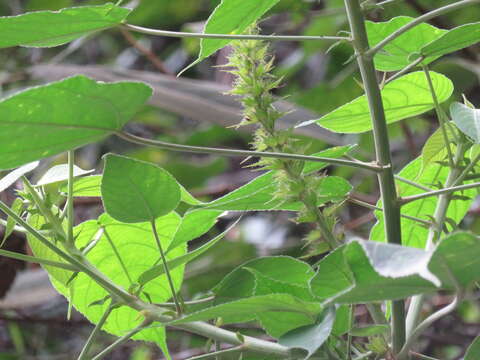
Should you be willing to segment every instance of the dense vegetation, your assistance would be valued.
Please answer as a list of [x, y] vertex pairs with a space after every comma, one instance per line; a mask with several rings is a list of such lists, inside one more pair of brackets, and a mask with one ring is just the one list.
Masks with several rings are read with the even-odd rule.
[[[478, 325], [454, 345], [421, 337], [443, 333], [441, 321], [453, 332], [479, 321], [480, 247], [478, 205], [480, 142], [479, 77], [480, 1], [330, 1], [323, 3], [284, 0], [162, 1], [75, 2], [67, 0], [31, 1], [0, 4], [0, 21], [3, 98], [0, 102], [0, 169], [8, 172], [0, 181], [3, 242], [0, 256], [39, 264], [47, 271], [53, 287], [68, 300], [68, 317], [73, 307], [95, 326], [83, 347], [65, 356], [79, 360], [128, 357], [121, 347], [130, 339], [152, 342], [166, 359], [429, 359], [480, 358]], [[33, 355], [13, 317], [8, 317], [9, 335], [17, 353], [4, 353], [15, 358]], [[150, 349], [133, 342], [135, 358], [148, 358]], [[15, 240], [26, 237], [28, 252], [22, 251]], [[101, 330], [117, 337], [107, 346]], [[14, 275], [5, 279], [7, 289]], [[56, 351], [42, 349], [50, 357]]]

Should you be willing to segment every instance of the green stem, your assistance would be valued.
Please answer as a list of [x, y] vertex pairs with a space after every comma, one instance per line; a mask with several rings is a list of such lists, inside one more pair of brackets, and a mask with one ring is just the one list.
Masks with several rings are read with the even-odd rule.
[[305, 41], [317, 41], [321, 40], [332, 41], [350, 41], [349, 37], [331, 36], [302, 36], [294, 35], [290, 36], [280, 35], [243, 35], [221, 34], [211, 34], [199, 33], [181, 32], [152, 29], [129, 24], [124, 24], [123, 27], [131, 31], [137, 32], [150, 35], [167, 37], [188, 38], [213, 39], [247, 40], [256, 40], [279, 41], [294, 41], [298, 42]]
[[201, 355], [192, 357], [186, 360], [197, 360], [210, 359], [214, 358], [216, 359], [220, 356], [227, 354], [230, 354], [243, 352], [246, 350], [244, 346], [240, 345], [240, 346], [233, 347], [228, 349], [216, 351], [211, 353]]
[[77, 360], [87, 360], [89, 352], [97, 336], [100, 332], [101, 329], [107, 320], [115, 306], [112, 302], [107, 308], [91, 333], [86, 342]]
[[457, 185], [463, 181], [467, 176], [470, 171], [474, 169], [475, 165], [480, 161], [480, 153], [476, 155], [462, 172], [453, 183], [454, 186]]
[[398, 175], [394, 175], [395, 179], [405, 183], [412, 186], [416, 187], [422, 190], [428, 191], [432, 191], [432, 189], [421, 184], [417, 183], [413, 181], [402, 177]]
[[74, 198], [73, 194], [74, 172], [74, 150], [70, 150], [72, 151], [68, 151], [68, 182], [67, 187], [68, 185], [67, 198], [67, 215], [68, 221], [67, 242], [73, 245], [74, 241], [74, 237], [73, 233], [74, 225]]
[[389, 43], [394, 40], [407, 31], [414, 27], [431, 19], [449, 12], [463, 7], [475, 4], [480, 2], [480, 0], [464, 0], [462, 1], [458, 1], [455, 3], [444, 6], [427, 13], [418, 17], [407, 24], [398, 29], [394, 32], [385, 38], [375, 46], [366, 52], [365, 56], [372, 58], [375, 54]]
[[219, 155], [228, 156], [254, 156], [270, 158], [296, 160], [327, 163], [329, 164], [346, 166], [364, 169], [375, 172], [383, 171], [380, 166], [370, 163], [366, 163], [358, 161], [353, 161], [341, 159], [336, 159], [312, 156], [271, 152], [265, 152], [242, 150], [205, 147], [182, 145], [142, 138], [125, 132], [116, 132], [115, 135], [127, 141], [143, 145], [150, 146], [173, 151], [178, 151]]
[[415, 352], [411, 351], [410, 354], [412, 356], [416, 359], [421, 360], [440, 360], [436, 358], [435, 358], [425, 355]]
[[[348, 198], [347, 201], [357, 205], [362, 206], [369, 209], [383, 212], [383, 209], [379, 207], [357, 199], [353, 198]], [[431, 226], [432, 222], [419, 218], [411, 216], [405, 214], [401, 214], [401, 218], [402, 217], [406, 219], [418, 222], [424, 225]]]
[[[346, 9], [353, 39], [353, 43], [363, 81], [371, 115], [377, 162], [383, 169], [378, 175], [381, 195], [384, 211], [386, 239], [390, 243], [401, 245], [401, 224], [400, 207], [396, 191], [390, 149], [387, 125], [380, 91], [372, 58], [368, 54], [369, 48], [364, 17], [358, 0], [345, 0]], [[405, 309], [403, 300], [392, 301], [392, 346], [395, 354], [401, 350], [405, 341]]]
[[131, 286], [133, 283], [133, 281], [129, 273], [127, 268], [124, 263], [115, 245], [107, 231], [105, 227], [103, 227], [103, 229], [105, 236], [111, 247], [120, 265], [130, 284]]
[[434, 196], [445, 194], [450, 194], [457, 191], [461, 191], [478, 187], [480, 187], [480, 182], [476, 182], [476, 183], [460, 185], [458, 186], [454, 186], [424, 193], [410, 196], [401, 198], [400, 200], [402, 205], [418, 200]]
[[155, 220], [152, 220], [151, 223], [152, 230], [160, 253], [164, 268], [165, 274], [168, 280], [169, 285], [175, 305], [177, 314], [180, 315], [182, 314], [182, 308], [178, 299], [177, 296], [173, 281], [167, 264], [167, 260], [164, 253], [163, 248], [160, 241], [155, 222]]
[[121, 345], [125, 342], [127, 341], [139, 332], [146, 328], [150, 325], [150, 321], [146, 321], [137, 327], [133, 329], [123, 336], [119, 338], [113, 343], [106, 348], [100, 353], [91, 359], [94, 360], [99, 360], [106, 356], [107, 355], [116, 348]]
[[446, 128], [446, 121], [444, 117], [444, 113], [440, 107], [434, 86], [429, 71], [428, 66], [422, 66], [423, 70], [427, 79], [428, 84], [434, 105], [437, 117], [439, 121], [442, 134], [443, 138], [447, 151], [448, 155], [448, 159], [450, 167], [453, 168], [454, 164], [453, 153], [451, 147], [450, 140], [449, 140]]
[[417, 59], [399, 71], [389, 78], [388, 77], [387, 81], [384, 83], [387, 84], [397, 79], [402, 76], [409, 71], [414, 68], [422, 62], [425, 58], [426, 57], [422, 56]]
[[79, 271], [76, 267], [71, 265], [67, 263], [63, 263], [50, 260], [27, 255], [21, 254], [14, 252], [0, 249], [0, 255], [6, 257], [23, 261], [28, 262], [36, 263], [48, 266], [51, 266], [71, 271]]

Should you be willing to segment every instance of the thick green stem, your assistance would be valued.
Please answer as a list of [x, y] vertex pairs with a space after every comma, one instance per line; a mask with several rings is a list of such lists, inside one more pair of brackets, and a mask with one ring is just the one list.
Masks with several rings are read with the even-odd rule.
[[[360, 69], [372, 119], [374, 139], [377, 161], [383, 170], [378, 174], [385, 221], [385, 231], [387, 242], [395, 244], [401, 244], [401, 225], [400, 206], [396, 191], [389, 141], [387, 125], [380, 91], [372, 58], [366, 54], [369, 50], [368, 40], [365, 25], [365, 21], [360, 4], [358, 0], [345, 0], [346, 8], [358, 64]], [[404, 300], [392, 301], [392, 347], [395, 354], [401, 350], [405, 341], [405, 315]]]

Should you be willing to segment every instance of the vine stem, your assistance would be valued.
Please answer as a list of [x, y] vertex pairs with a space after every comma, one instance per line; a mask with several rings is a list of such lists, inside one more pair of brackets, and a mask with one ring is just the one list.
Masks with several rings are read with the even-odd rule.
[[181, 32], [161, 30], [154, 29], [128, 24], [124, 24], [123, 27], [129, 30], [145, 34], [156, 36], [184, 38], [216, 39], [245, 40], [256, 40], [279, 41], [317, 41], [321, 40], [332, 41], [350, 41], [351, 39], [347, 37], [335, 36], [309, 36], [287, 35], [243, 35], [221, 34], [192, 33], [188, 32]]
[[447, 5], [434, 10], [427, 13], [418, 17], [407, 24], [401, 27], [366, 52], [364, 56], [372, 58], [378, 51], [407, 31], [414, 27], [431, 19], [449, 12], [460, 8], [478, 3], [480, 3], [480, 0], [463, 0], [461, 1], [457, 1], [456, 3]]
[[270, 158], [296, 160], [327, 163], [329, 164], [346, 166], [364, 169], [375, 172], [381, 172], [382, 168], [376, 164], [342, 159], [336, 159], [304, 155], [272, 152], [266, 152], [243, 150], [205, 147], [183, 145], [148, 139], [140, 137], [124, 132], [115, 132], [115, 135], [127, 141], [143, 145], [150, 146], [173, 151], [178, 151], [210, 154], [228, 156], [254, 156]]
[[402, 205], [421, 199], [434, 196], [445, 194], [450, 194], [454, 192], [459, 191], [480, 187], [480, 182], [475, 183], [449, 187], [438, 190], [428, 192], [401, 198], [400, 200]]
[[97, 336], [100, 332], [101, 329], [106, 322], [108, 318], [113, 310], [115, 306], [112, 302], [109, 305], [98, 322], [88, 338], [77, 360], [88, 360], [88, 354]]
[[169, 285], [175, 305], [176, 311], [179, 316], [182, 314], [182, 308], [178, 299], [172, 278], [168, 267], [166, 258], [160, 240], [156, 227], [155, 220], [152, 220], [151, 223], [152, 231], [154, 235], [161, 257], [163, 263], [165, 274], [168, 280]]
[[[353, 40], [353, 44], [363, 81], [371, 115], [376, 155], [378, 164], [382, 167], [382, 171], [378, 173], [380, 189], [384, 212], [386, 240], [390, 243], [401, 245], [401, 226], [400, 205], [397, 196], [391, 158], [390, 148], [387, 125], [379, 86], [377, 79], [372, 57], [368, 55], [369, 50], [368, 39], [365, 26], [365, 21], [360, 4], [358, 0], [344, 0]], [[403, 300], [392, 301], [392, 347], [395, 354], [400, 352], [405, 342], [405, 306]]]
[[67, 188], [68, 186], [67, 196], [67, 217], [68, 221], [67, 240], [68, 243], [73, 244], [74, 242], [74, 236], [73, 232], [74, 224], [74, 198], [73, 194], [74, 172], [74, 150], [70, 150], [68, 153], [68, 181]]

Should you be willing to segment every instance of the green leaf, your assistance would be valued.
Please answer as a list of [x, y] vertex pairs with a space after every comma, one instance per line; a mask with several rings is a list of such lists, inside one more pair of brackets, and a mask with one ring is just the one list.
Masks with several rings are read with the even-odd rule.
[[[337, 303], [352, 303], [399, 299], [418, 294], [431, 292], [441, 289], [455, 289], [458, 284], [463, 287], [480, 278], [480, 274], [476, 270], [480, 264], [478, 257], [480, 253], [480, 238], [472, 234], [464, 232], [459, 232], [447, 236], [441, 241], [433, 252], [397, 245], [367, 241], [356, 240], [338, 249], [320, 261], [318, 273], [311, 279], [311, 288], [314, 295], [318, 295], [319, 299], [325, 299], [328, 295], [328, 300]], [[340, 274], [341, 285], [336, 285], [334, 291], [325, 291], [324, 286], [333, 274]], [[335, 261], [328, 260], [333, 254]]]
[[101, 6], [89, 6], [73, 8], [69, 8], [54, 12], [50, 11], [42, 11], [23, 14], [18, 16], [0, 17], [0, 32], [2, 36], [0, 39], [0, 48], [15, 46], [44, 47], [51, 47], [61, 45], [83, 36], [90, 34], [96, 31], [107, 29], [118, 25], [126, 18], [130, 11], [125, 8], [118, 7], [109, 3]]
[[219, 217], [222, 213], [221, 211], [200, 209], [198, 210], [194, 210], [186, 213], [183, 218], [180, 226], [174, 238], [166, 252], [167, 252], [176, 247], [189, 241], [197, 238], [209, 231], [216, 223]]
[[389, 326], [385, 324], [386, 325], [372, 325], [357, 327], [355, 327], [350, 330], [350, 334], [353, 336], [363, 337], [367, 337], [371, 336], [384, 334], [388, 332], [390, 328], [389, 327]]
[[127, 223], [134, 223], [151, 221], [174, 210], [180, 202], [180, 187], [174, 178], [165, 170], [153, 164], [108, 153], [105, 157], [105, 167], [101, 186], [102, 198], [106, 212], [116, 220]]
[[216, 286], [212, 290], [216, 296], [216, 302], [222, 302], [254, 295], [256, 286], [255, 277], [251, 272], [254, 270], [271, 280], [279, 282], [286, 285], [308, 288], [309, 279], [315, 274], [312, 268], [306, 263], [291, 257], [281, 256], [271, 256], [254, 259], [246, 262], [235, 269], [230, 273]]
[[275, 312], [278, 316], [288, 313], [301, 314], [309, 318], [313, 321], [322, 310], [322, 306], [317, 303], [305, 302], [298, 299], [287, 294], [272, 294], [268, 295], [249, 297], [211, 307], [185, 316], [170, 323], [171, 325], [175, 325], [195, 321], [209, 320], [220, 317], [224, 319], [235, 317], [238, 320], [234, 322], [247, 321], [253, 319], [260, 313], [265, 312]]
[[78, 76], [26, 90], [0, 101], [0, 169], [9, 169], [36, 160], [57, 154], [64, 151], [71, 150], [86, 144], [99, 141], [111, 133], [121, 129], [141, 107], [150, 96], [152, 91], [150, 87], [142, 83], [125, 82], [111, 83], [104, 83], [95, 81], [83, 76]]
[[[101, 197], [101, 189], [102, 175], [94, 175], [75, 179], [74, 184], [73, 192], [75, 197]], [[180, 185], [181, 195], [181, 201], [187, 204], [192, 205], [197, 205], [203, 203], [193, 197], [184, 187]], [[64, 193], [68, 192], [67, 185], [63, 185], [60, 190]]]
[[477, 360], [480, 356], [480, 336], [477, 336], [468, 348], [465, 355], [464, 360]]
[[29, 172], [34, 170], [39, 164], [38, 160], [34, 162], [30, 163], [29, 163], [22, 166], [12, 171], [5, 176], [0, 179], [0, 192], [4, 191], [5, 190], [12, 185], [19, 179], [24, 175]]
[[[430, 163], [427, 168], [423, 168], [423, 161], [422, 157], [418, 157], [403, 168], [398, 174], [402, 177], [408, 179], [427, 187], [435, 189], [436, 184], [445, 182], [450, 171], [448, 167], [437, 163]], [[428, 230], [422, 223], [402, 217], [401, 221], [402, 241], [403, 245], [420, 248], [424, 248], [428, 234]], [[436, 206], [438, 201], [438, 197], [429, 197], [403, 205], [401, 209], [402, 214], [411, 216], [429, 221], [434, 214]], [[468, 211], [476, 194], [476, 189], [469, 189], [458, 193], [470, 197], [470, 201], [455, 199], [451, 201], [446, 214], [447, 217], [452, 219], [458, 224], [464, 217]], [[382, 212], [376, 210], [375, 214], [378, 220], [370, 233], [370, 240], [384, 242], [386, 241], [384, 229], [384, 216]], [[423, 193], [426, 191], [400, 181], [396, 185], [399, 196], [404, 197]], [[381, 202], [378, 202], [378, 206], [382, 206]]]
[[284, 335], [279, 339], [279, 343], [290, 348], [300, 348], [306, 350], [308, 353], [304, 360], [309, 359], [323, 345], [330, 335], [331, 334], [335, 318], [335, 307], [328, 307], [321, 315], [315, 324], [302, 327], [294, 330]]
[[420, 51], [422, 55], [432, 57], [439, 57], [459, 50], [470, 46], [480, 41], [480, 22], [467, 24], [452, 29], [445, 33], [440, 37], [422, 47]]
[[[437, 161], [445, 160], [447, 155], [445, 142], [442, 129], [438, 128], [428, 139], [423, 147], [421, 156], [423, 161], [423, 169], [427, 168], [432, 162]], [[450, 123], [446, 123], [445, 130], [450, 143], [452, 144], [457, 134], [456, 127]]]
[[[8, 238], [13, 232], [16, 224], [16, 221], [10, 216], [8, 216], [6, 225], [5, 226], [4, 231], [3, 238], [0, 244], [0, 249], [5, 243], [5, 242]], [[21, 198], [17, 197], [18, 198], [15, 198], [11, 206], [11, 210], [13, 210], [15, 214], [19, 215], [22, 213], [23, 207], [23, 201]]]
[[474, 109], [466, 105], [462, 104], [458, 102], [453, 102], [450, 107], [450, 113], [453, 121], [462, 132], [473, 140], [476, 144], [480, 144], [480, 109]]
[[[126, 289], [130, 288], [132, 284], [130, 279], [134, 280], [145, 271], [158, 263], [160, 256], [151, 229], [150, 223], [127, 224], [118, 222], [105, 213], [96, 220], [90, 220], [75, 227], [76, 245], [80, 249], [90, 242], [93, 235], [103, 226], [115, 245], [128, 271], [129, 277], [125, 273], [104, 234], [92, 250], [88, 253], [87, 258], [97, 269], [117, 285]], [[103, 288], [82, 272], [70, 283], [73, 288], [73, 297], [63, 281], [61, 282], [48, 270], [54, 285], [59, 292], [69, 299], [75, 308], [87, 317], [92, 323], [96, 323], [108, 306], [108, 301], [92, 307], [92, 303], [105, 298], [108, 294]], [[123, 306], [113, 311], [105, 325], [103, 330], [115, 335], [121, 336], [138, 325], [143, 319], [136, 310]], [[171, 298], [171, 294], [166, 276], [161, 276], [145, 285], [144, 291], [140, 296], [141, 300], [159, 303], [167, 301]], [[164, 248], [168, 247], [180, 223], [180, 217], [172, 212], [156, 220], [156, 225], [159, 230], [160, 240]], [[157, 327], [143, 330], [138, 334], [133, 339], [152, 341], [163, 346], [165, 339], [164, 328]], [[175, 289], [180, 289], [183, 278], [184, 266], [179, 266], [171, 272]], [[169, 261], [186, 253], [186, 246], [179, 246], [166, 255]], [[38, 246], [38, 242], [32, 239], [30, 245]]]
[[[219, 34], [242, 34], [251, 25], [255, 23], [258, 19], [280, 1], [278, 0], [223, 0], [215, 9], [207, 21], [204, 29], [204, 33]], [[228, 39], [202, 39], [200, 45], [200, 52], [197, 60], [186, 68], [182, 72], [198, 63], [218, 50], [229, 44], [232, 41]]]
[[[68, 180], [69, 174], [69, 169], [68, 164], [60, 164], [62, 165], [57, 165], [50, 168], [47, 171], [38, 181], [36, 184], [38, 186], [45, 185], [53, 183], [60, 182]], [[95, 170], [84, 170], [74, 165], [73, 174], [74, 177], [77, 177], [88, 174]]]
[[[419, 54], [424, 46], [446, 34], [447, 30], [437, 28], [427, 23], [421, 23], [401, 35], [389, 43], [373, 57], [376, 69], [383, 71], [393, 71], [400, 70], [414, 61], [414, 56]], [[375, 22], [367, 21], [366, 26], [369, 44], [372, 48], [385, 38], [400, 28], [414, 20], [414, 18], [406, 16], [400, 16], [391, 19], [387, 22]], [[427, 64], [437, 59], [440, 55], [431, 55], [421, 62]]]
[[[238, 221], [231, 226], [226, 230], [205, 244], [198, 248], [184, 255], [175, 258], [167, 262], [167, 266], [169, 270], [172, 270], [179, 266], [183, 265], [193, 260], [204, 253], [208, 250], [223, 238], [238, 222]], [[146, 271], [139, 276], [138, 280], [139, 284], [143, 285], [152, 280], [165, 273], [165, 266], [162, 264], [157, 264]], [[170, 248], [174, 249], [182, 244], [178, 244], [174, 247]], [[182, 243], [185, 247], [186, 242]]]
[[[387, 123], [390, 124], [401, 120], [419, 115], [433, 109], [434, 105], [424, 72], [413, 72], [397, 79], [385, 85], [381, 92]], [[372, 130], [372, 125], [368, 102], [366, 95], [363, 95], [325, 115], [322, 118], [301, 123], [298, 127], [308, 125], [314, 122], [323, 127], [335, 132], [342, 133], [360, 133]], [[453, 83], [446, 77], [438, 73], [430, 72], [434, 89], [438, 98], [439, 103], [446, 101], [451, 95], [453, 91]]]

